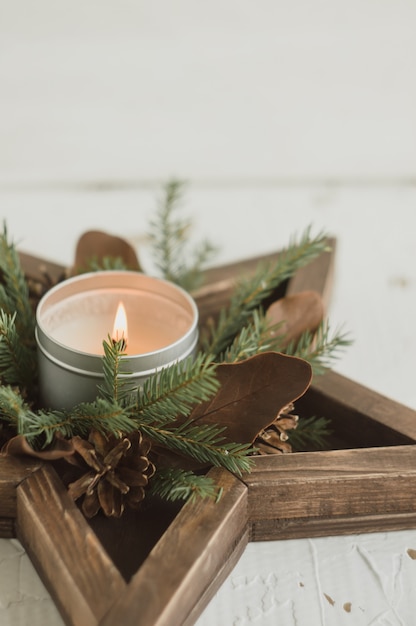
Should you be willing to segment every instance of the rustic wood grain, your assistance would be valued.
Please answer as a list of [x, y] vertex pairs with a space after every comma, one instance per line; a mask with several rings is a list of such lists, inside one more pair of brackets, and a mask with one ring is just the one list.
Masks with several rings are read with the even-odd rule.
[[[322, 533], [336, 534], [336, 519], [344, 524], [346, 520], [350, 520], [349, 529], [359, 533], [370, 529], [366, 517], [378, 516], [379, 528], [384, 514], [389, 528], [395, 515], [414, 514], [416, 498], [416, 446], [394, 446], [382, 448], [357, 449], [311, 453], [301, 453], [258, 458], [255, 470], [244, 478], [248, 488], [249, 518], [253, 528], [251, 540], [265, 539], [259, 529], [267, 527], [268, 539], [287, 538], [295, 536], [308, 536], [307, 527], [318, 529]], [[256, 524], [275, 519], [275, 524]], [[271, 527], [276, 530], [277, 536], [270, 536]], [[284, 530], [290, 528], [290, 534], [286, 536]]]
[[0, 517], [0, 538], [4, 538], [9, 539], [15, 537], [15, 515], [13, 518], [9, 517]]
[[89, 527], [84, 517], [69, 497], [66, 489], [51, 466], [44, 466], [21, 483], [17, 489], [17, 536], [28, 553], [37, 570], [54, 599], [66, 623], [72, 626], [95, 626], [125, 588], [125, 583], [120, 574]]
[[319, 537], [395, 531], [412, 529], [416, 529], [416, 512], [396, 513], [384, 513], [376, 515], [371, 514], [317, 518], [289, 518], [258, 520], [251, 523], [250, 541], [271, 541]]
[[[16, 488], [20, 483], [23, 480], [33, 472], [37, 470], [42, 466], [42, 462], [24, 457], [16, 457], [0, 455], [0, 517], [9, 518], [16, 518]], [[5, 536], [1, 534], [1, 528], [0, 527], [0, 536]]]
[[304, 396], [296, 402], [296, 407], [300, 412], [305, 411], [310, 415], [325, 416], [331, 420], [331, 426], [336, 432], [337, 442], [344, 447], [365, 447], [410, 444], [416, 442], [416, 411], [405, 406], [332, 371], [328, 371], [324, 376], [315, 377], [312, 386]]
[[206, 500], [186, 504], [131, 581], [125, 592], [118, 599], [102, 622], [100, 626], [169, 626], [182, 624], [195, 617], [194, 606], [198, 605], [197, 614], [202, 610], [201, 601], [206, 603], [239, 559], [248, 539], [247, 506], [247, 489], [242, 482], [224, 470], [212, 470], [212, 476], [224, 489], [221, 499], [216, 503]]

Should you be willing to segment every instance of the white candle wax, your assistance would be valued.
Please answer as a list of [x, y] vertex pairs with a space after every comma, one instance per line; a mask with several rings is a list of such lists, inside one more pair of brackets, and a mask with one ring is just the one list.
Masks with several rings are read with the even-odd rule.
[[157, 294], [137, 291], [132, 289], [100, 289], [73, 295], [50, 307], [43, 320], [43, 324], [49, 335], [58, 342], [78, 351], [94, 354], [103, 355], [103, 340], [111, 336], [118, 304], [122, 301], [126, 311], [128, 326], [126, 354], [137, 355], [156, 351], [178, 340], [191, 327], [193, 319], [192, 314], [177, 303], [169, 300]]

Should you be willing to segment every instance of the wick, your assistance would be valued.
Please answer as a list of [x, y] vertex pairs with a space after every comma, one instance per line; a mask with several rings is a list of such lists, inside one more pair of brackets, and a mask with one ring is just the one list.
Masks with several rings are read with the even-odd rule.
[[121, 338], [121, 339], [115, 338], [117, 339], [112, 338], [113, 347], [117, 345], [115, 344], [119, 344], [119, 350], [122, 352], [126, 351], [127, 347], [127, 342], [123, 334]]

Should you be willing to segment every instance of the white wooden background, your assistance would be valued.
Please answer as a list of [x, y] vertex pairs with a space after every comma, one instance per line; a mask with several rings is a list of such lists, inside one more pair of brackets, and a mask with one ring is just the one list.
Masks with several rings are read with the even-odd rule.
[[[131, 239], [148, 271], [153, 270], [145, 235], [163, 183], [174, 176], [188, 182], [182, 213], [193, 217], [195, 244], [204, 237], [219, 245], [218, 264], [278, 249], [309, 225], [338, 237], [336, 280], [329, 317], [333, 326], [343, 325], [355, 342], [334, 369], [415, 409], [416, 232], [416, 3], [411, 0], [357, 0], [331, 2], [322, 0], [238, 0], [191, 1], [75, 0], [0, 0], [0, 214], [20, 249], [69, 265], [78, 236], [87, 229], [100, 228]], [[411, 626], [415, 609], [416, 564], [407, 551], [416, 548], [416, 531], [250, 544], [233, 573], [199, 619], [198, 626], [261, 624], [265, 626]], [[5, 626], [60, 626], [62, 622], [18, 541], [0, 540], [0, 625]]]

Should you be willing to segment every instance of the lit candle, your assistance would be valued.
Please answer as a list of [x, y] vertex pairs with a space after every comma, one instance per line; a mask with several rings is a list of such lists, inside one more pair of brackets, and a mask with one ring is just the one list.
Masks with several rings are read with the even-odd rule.
[[127, 316], [123, 302], [119, 302], [116, 313], [114, 321], [112, 336], [112, 340], [115, 342], [123, 341], [124, 345], [124, 350], [128, 349], [127, 348], [128, 328], [127, 320]]
[[102, 358], [104, 353], [102, 342], [110, 337], [114, 340], [125, 339], [125, 354], [121, 359], [121, 370], [136, 387], [162, 367], [184, 359], [195, 353], [198, 337], [198, 312], [195, 302], [185, 291], [172, 283], [136, 272], [103, 271], [85, 274], [63, 281], [45, 294], [39, 303], [36, 314], [36, 335], [39, 359], [40, 394], [43, 406], [51, 408], [70, 408], [83, 401], [92, 401], [97, 395], [97, 386], [103, 382]]

